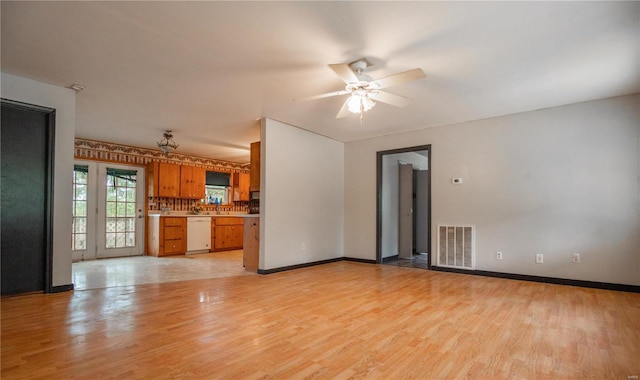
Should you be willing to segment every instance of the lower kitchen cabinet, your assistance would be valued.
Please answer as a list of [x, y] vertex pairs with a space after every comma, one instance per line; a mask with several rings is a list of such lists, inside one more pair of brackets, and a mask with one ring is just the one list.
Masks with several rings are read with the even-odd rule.
[[185, 254], [187, 247], [186, 243], [187, 239], [186, 230], [186, 218], [182, 217], [166, 217], [154, 216], [148, 218], [148, 254], [155, 256], [165, 256], [181, 254]]
[[243, 249], [243, 218], [233, 217], [214, 217], [212, 220], [212, 251], [218, 251], [239, 249]]
[[246, 217], [244, 221], [244, 231], [243, 254], [243, 265], [246, 271], [253, 272], [257, 272], [259, 267], [259, 217]]

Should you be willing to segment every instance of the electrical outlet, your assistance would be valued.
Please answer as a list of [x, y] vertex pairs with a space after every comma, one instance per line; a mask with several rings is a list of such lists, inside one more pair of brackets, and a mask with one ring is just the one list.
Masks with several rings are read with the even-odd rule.
[[575, 263], [580, 263], [581, 259], [580, 258], [580, 253], [573, 253], [572, 256], [572, 262]]
[[536, 263], [538, 264], [542, 264], [543, 262], [543, 254], [536, 254], [535, 259]]
[[497, 251], [496, 254], [496, 260], [502, 260], [503, 258], [503, 253], [499, 251]]

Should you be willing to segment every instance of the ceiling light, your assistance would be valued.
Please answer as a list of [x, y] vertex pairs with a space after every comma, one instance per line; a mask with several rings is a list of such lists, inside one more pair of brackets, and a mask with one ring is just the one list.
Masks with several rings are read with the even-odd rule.
[[355, 113], [361, 113], [368, 111], [374, 107], [376, 103], [368, 96], [366, 91], [362, 91], [358, 90], [352, 94], [348, 101], [347, 107], [350, 112]]
[[348, 110], [353, 113], [358, 113], [360, 112], [361, 102], [360, 96], [356, 94], [354, 94], [349, 98], [348, 105]]
[[163, 135], [163, 139], [159, 142], [157, 144], [160, 149], [166, 154], [178, 148], [179, 145], [174, 142], [173, 139], [172, 131], [170, 130], [166, 130]]
[[364, 111], [367, 111], [373, 108], [374, 107], [376, 103], [368, 96], [363, 96], [365, 97], [361, 97], [362, 104]]

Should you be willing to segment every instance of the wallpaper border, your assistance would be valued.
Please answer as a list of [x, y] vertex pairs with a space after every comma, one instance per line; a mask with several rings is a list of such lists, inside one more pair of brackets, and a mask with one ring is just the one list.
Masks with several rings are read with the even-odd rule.
[[153, 161], [157, 161], [208, 167], [226, 171], [237, 172], [248, 172], [250, 169], [250, 163], [238, 163], [195, 156], [176, 153], [171, 153], [165, 154], [159, 150], [156, 150], [94, 140], [79, 138], [75, 138], [74, 149], [74, 155], [76, 159], [83, 159], [116, 162], [125, 164], [140, 165], [145, 165]]

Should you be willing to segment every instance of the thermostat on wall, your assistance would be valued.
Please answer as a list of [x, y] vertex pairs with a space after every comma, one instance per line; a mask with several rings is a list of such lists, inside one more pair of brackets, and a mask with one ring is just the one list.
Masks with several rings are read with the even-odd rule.
[[452, 178], [452, 184], [462, 184], [462, 178]]

